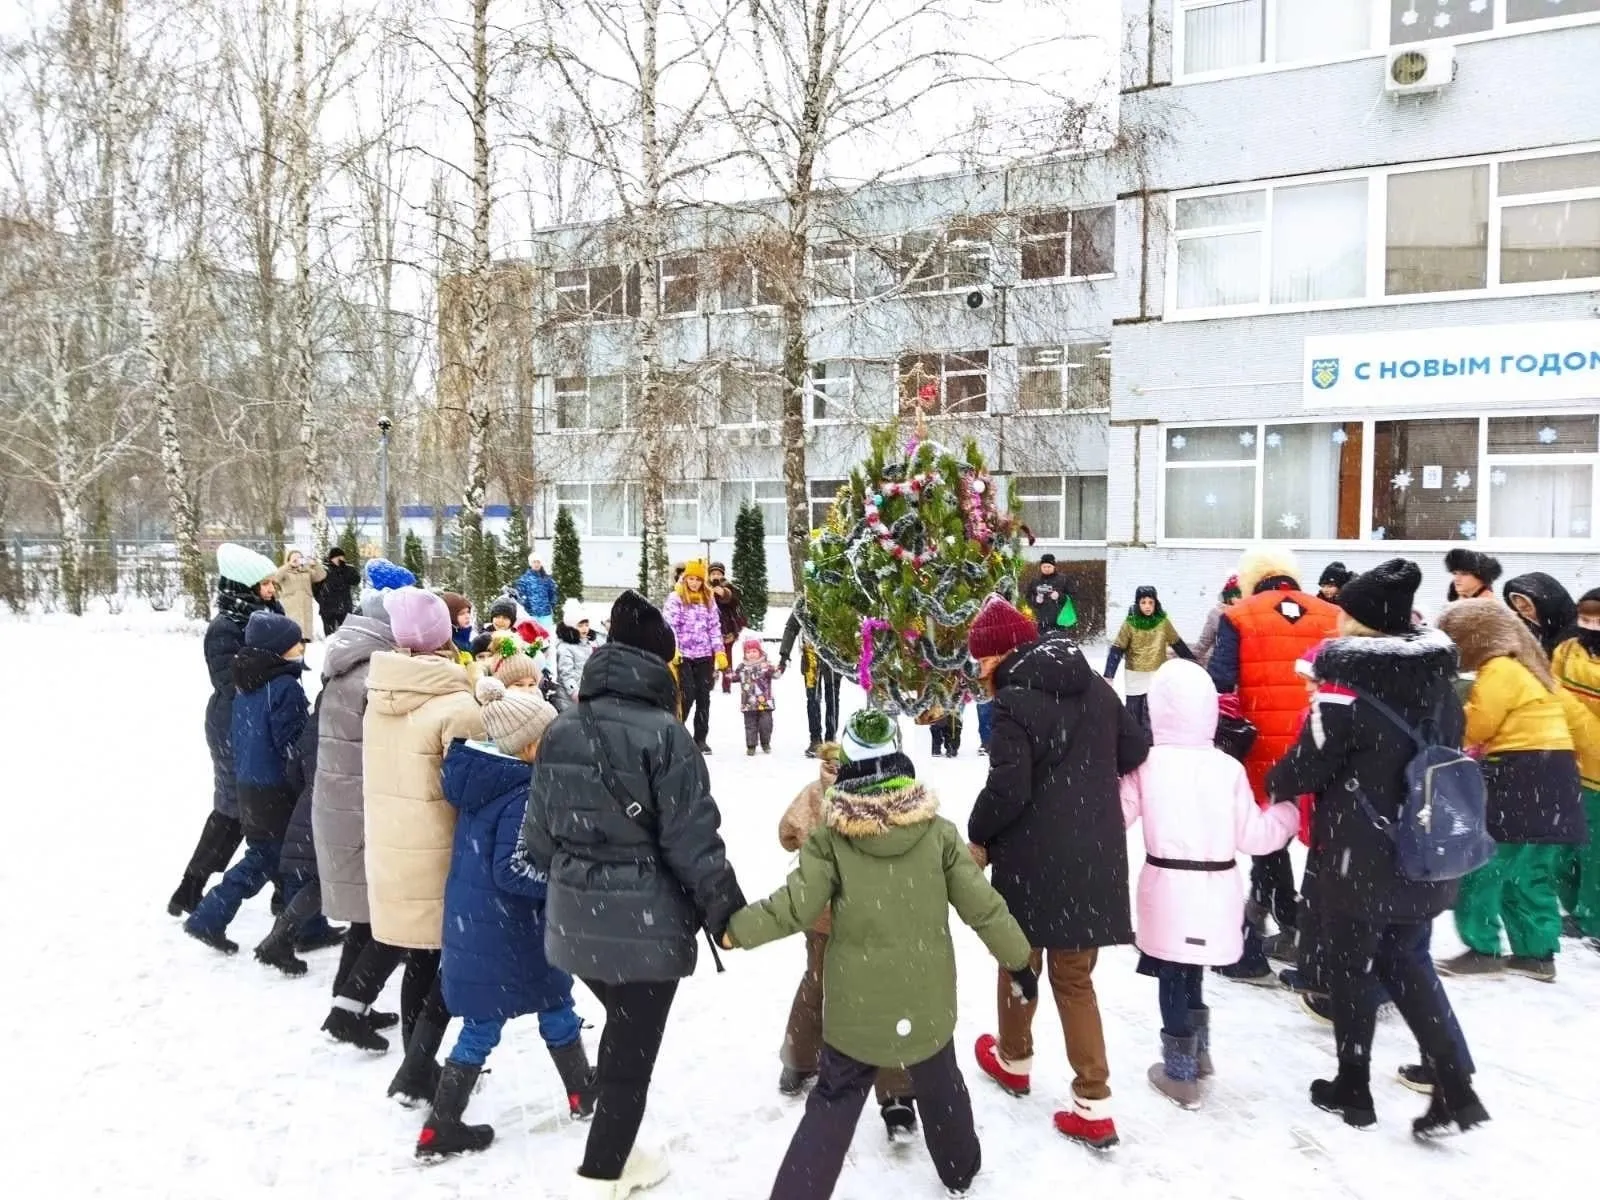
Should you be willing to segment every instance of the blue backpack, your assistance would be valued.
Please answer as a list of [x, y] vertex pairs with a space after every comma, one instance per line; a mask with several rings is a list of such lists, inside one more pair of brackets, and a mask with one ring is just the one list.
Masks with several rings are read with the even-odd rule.
[[1406, 796], [1396, 821], [1378, 815], [1363, 793], [1358, 800], [1368, 819], [1393, 841], [1397, 871], [1407, 880], [1421, 884], [1456, 880], [1485, 864], [1495, 854], [1495, 845], [1486, 828], [1487, 791], [1480, 764], [1457, 748], [1439, 743], [1436, 719], [1430, 717], [1415, 729], [1395, 710], [1368, 693], [1358, 690], [1355, 694], [1396, 726], [1414, 743], [1416, 752], [1406, 765]]

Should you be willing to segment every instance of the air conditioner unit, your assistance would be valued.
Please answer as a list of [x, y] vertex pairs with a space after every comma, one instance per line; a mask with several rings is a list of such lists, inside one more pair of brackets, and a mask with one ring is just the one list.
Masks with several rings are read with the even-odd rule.
[[1454, 79], [1456, 69], [1454, 44], [1447, 42], [1432, 42], [1390, 48], [1387, 56], [1385, 72], [1385, 92], [1392, 96], [1429, 94], [1440, 91]]

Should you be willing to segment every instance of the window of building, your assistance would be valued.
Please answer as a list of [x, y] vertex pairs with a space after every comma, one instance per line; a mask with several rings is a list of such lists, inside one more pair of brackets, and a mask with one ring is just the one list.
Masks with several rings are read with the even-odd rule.
[[1477, 289], [1487, 286], [1489, 183], [1489, 166], [1480, 166], [1392, 174], [1388, 181], [1386, 261], [1386, 294], [1398, 295]]
[[1374, 424], [1374, 440], [1372, 536], [1373, 540], [1472, 540], [1477, 534], [1478, 419], [1379, 421]]
[[720, 423], [726, 425], [775, 425], [781, 420], [784, 383], [776, 374], [776, 367], [766, 372], [727, 366], [720, 373]]
[[976, 287], [988, 282], [992, 252], [990, 222], [982, 218], [956, 218], [944, 231], [917, 231], [901, 235], [897, 242], [900, 282], [906, 292], [915, 294]]
[[1013, 512], [1036, 538], [1047, 541], [1105, 541], [1107, 480], [1105, 475], [1070, 475], [1066, 476], [1018, 476], [1011, 481], [1010, 499]]
[[1600, 14], [1600, 0], [1506, 0], [1506, 22], [1512, 24], [1586, 14]]
[[1111, 206], [1090, 209], [1024, 214], [1021, 219], [1021, 276], [1024, 280], [1105, 275], [1114, 273], [1115, 209]]
[[959, 352], [936, 352], [906, 355], [901, 358], [899, 368], [902, 411], [914, 411], [918, 407], [930, 415], [954, 415], [986, 412], [988, 407], [989, 352], [985, 349]]
[[842, 301], [853, 301], [856, 297], [855, 272], [855, 252], [853, 247], [844, 243], [826, 243], [811, 246], [811, 289], [813, 302]]
[[604, 483], [560, 483], [555, 488], [557, 506], [569, 510], [580, 536], [633, 536], [637, 534], [637, 507], [633, 490], [636, 485], [619, 482]]
[[1269, 539], [1358, 539], [1361, 534], [1363, 424], [1355, 423], [1297, 423], [1266, 426], [1262, 433], [1262, 506], [1261, 537]]
[[1026, 347], [1019, 350], [1019, 385], [1018, 408], [1023, 411], [1054, 411], [1058, 410], [1101, 411], [1110, 407], [1110, 343], [1105, 341], [1083, 341], [1061, 346]]
[[666, 483], [664, 490], [664, 499], [667, 535], [674, 537], [699, 537], [700, 496], [699, 485], [692, 482]]
[[813, 363], [811, 371], [811, 391], [810, 418], [815, 421], [847, 419], [854, 415], [854, 394], [855, 382], [851, 364], [845, 360]]
[[787, 535], [786, 491], [784, 481], [780, 480], [731, 481], [721, 483], [721, 538], [733, 538], [737, 532], [736, 524], [740, 511], [745, 505], [753, 503], [759, 507], [762, 515], [764, 532], [767, 537], [782, 537]]
[[699, 297], [698, 257], [691, 255], [661, 259], [659, 275], [660, 300], [662, 311], [669, 314], [689, 313], [697, 310]]
[[782, 304], [782, 298], [777, 287], [770, 278], [768, 273], [753, 265], [741, 263], [719, 282], [718, 308], [723, 311], [730, 311]]
[[599, 266], [559, 270], [555, 273], [556, 311], [558, 319], [573, 320], [597, 319], [638, 316], [640, 297], [640, 273], [637, 265], [628, 268], [626, 273], [620, 265]]
[[1254, 536], [1258, 430], [1256, 425], [1165, 429], [1166, 446], [1164, 535], [1174, 539], [1248, 539]]
[[1489, 32], [1496, 28], [1500, 5], [1504, 5], [1504, 28], [1530, 22], [1600, 14], [1600, 0], [1444, 0], [1389, 0], [1391, 42], [1397, 44], [1461, 37]]
[[1488, 419], [1486, 465], [1489, 475], [1489, 533], [1492, 538], [1556, 539], [1591, 538], [1594, 527], [1595, 473], [1600, 461], [1600, 418], [1593, 415], [1570, 416], [1525, 416]]
[[836, 502], [839, 492], [848, 486], [848, 480], [844, 479], [809, 480], [810, 514], [811, 529], [815, 530], [823, 528]]
[[1507, 162], [1499, 166], [1498, 185], [1500, 239], [1499, 278], [1501, 283], [1526, 283], [1600, 276], [1600, 151]]
[[579, 536], [590, 536], [593, 532], [591, 518], [590, 493], [590, 485], [586, 483], [556, 485], [556, 499], [558, 508], [565, 508], [571, 516]]
[[1369, 50], [1373, 36], [1373, 0], [1180, 0], [1181, 77], [1330, 58]]
[[556, 428], [560, 430], [615, 429], [623, 427], [626, 419], [626, 379], [622, 376], [590, 376], [586, 377], [557, 377], [554, 382]]

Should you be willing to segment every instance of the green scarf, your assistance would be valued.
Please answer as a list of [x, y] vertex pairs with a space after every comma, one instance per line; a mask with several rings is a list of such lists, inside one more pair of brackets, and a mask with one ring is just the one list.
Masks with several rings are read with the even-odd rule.
[[1159, 607], [1153, 615], [1146, 616], [1135, 606], [1130, 612], [1127, 618], [1127, 623], [1137, 630], [1147, 632], [1158, 628], [1167, 621], [1167, 616]]

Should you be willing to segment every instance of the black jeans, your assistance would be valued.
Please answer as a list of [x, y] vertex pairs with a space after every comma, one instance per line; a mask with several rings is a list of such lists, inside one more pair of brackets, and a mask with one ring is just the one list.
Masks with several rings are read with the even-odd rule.
[[679, 685], [682, 720], [689, 725], [691, 708], [694, 712], [692, 731], [695, 742], [702, 745], [706, 742], [709, 728], [711, 693], [714, 674], [714, 660], [710, 658], [682, 659], [679, 664]]
[[[867, 1096], [880, 1069], [852, 1058], [825, 1044], [821, 1054], [818, 1077], [774, 1184], [770, 1200], [824, 1200], [833, 1193]], [[931, 1058], [907, 1068], [914, 1086], [925, 1141], [941, 1182], [949, 1189], [963, 1190], [970, 1186], [981, 1165], [981, 1149], [974, 1123], [970, 1097], [957, 1064], [952, 1041]]]
[[597, 1102], [579, 1175], [588, 1179], [618, 1180], [633, 1148], [645, 1110], [652, 1073], [678, 986], [678, 981], [609, 984], [585, 979], [585, 984], [604, 1007], [606, 1015], [596, 1067]]
[[1431, 922], [1374, 923], [1331, 912], [1325, 916], [1337, 1055], [1342, 1070], [1352, 1069], [1364, 1079], [1370, 1072], [1370, 1056], [1380, 992], [1373, 986], [1374, 978], [1383, 984], [1441, 1081], [1464, 1082], [1471, 1074], [1470, 1060], [1452, 1008], [1427, 951]]
[[434, 950], [404, 950], [406, 963], [401, 986], [401, 1026], [403, 1042], [409, 1046], [413, 1029], [421, 1018], [442, 1029], [449, 1021], [448, 1011], [444, 1009], [439, 978], [441, 952]]
[[1188, 1037], [1194, 1033], [1192, 1013], [1205, 1010], [1203, 998], [1204, 967], [1163, 961], [1158, 966], [1158, 997], [1164, 1033], [1172, 1037]]
[[244, 839], [241, 822], [236, 818], [227, 816], [213, 809], [208, 815], [184, 874], [204, 883], [213, 874], [225, 871]]
[[369, 1006], [376, 1001], [388, 980], [408, 952], [381, 942], [372, 937], [370, 924], [352, 924], [345, 941], [339, 970], [335, 975], [334, 995]]
[[932, 749], [932, 753], [936, 756], [947, 753], [952, 754], [959, 750], [963, 728], [963, 721], [958, 716], [944, 716], [930, 725]]
[[817, 665], [816, 683], [807, 689], [806, 700], [809, 739], [813, 745], [835, 741], [838, 728], [841, 679], [837, 673], [819, 661]]

